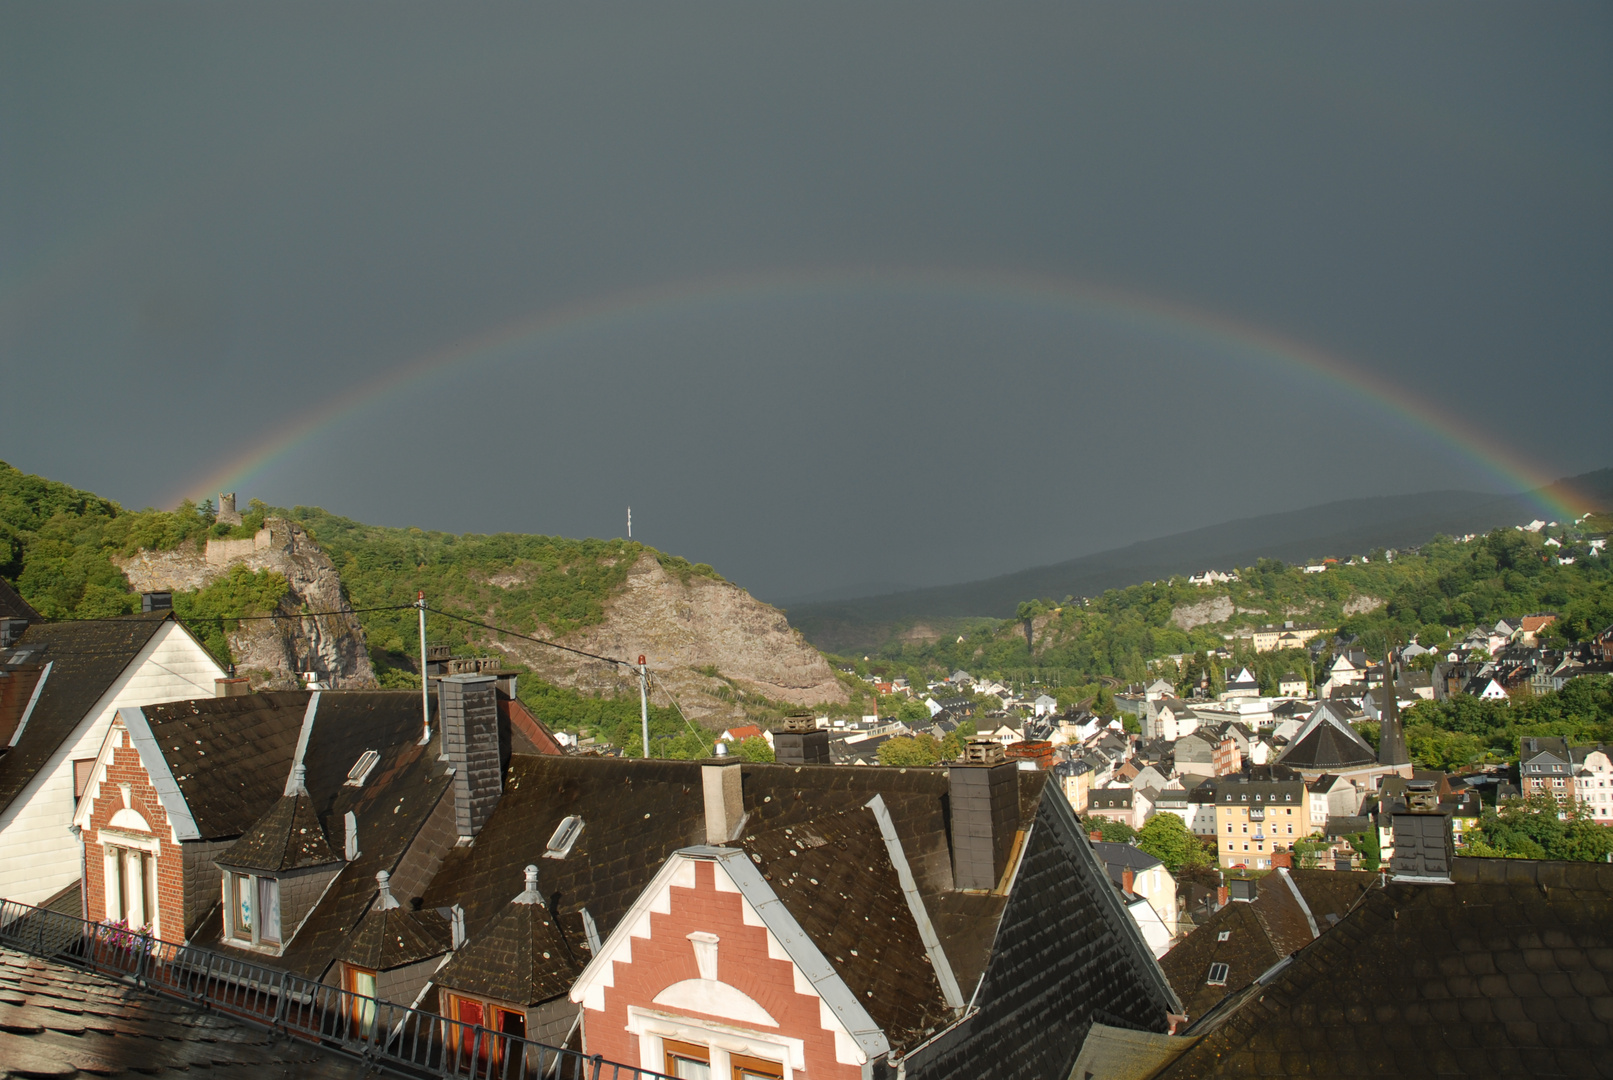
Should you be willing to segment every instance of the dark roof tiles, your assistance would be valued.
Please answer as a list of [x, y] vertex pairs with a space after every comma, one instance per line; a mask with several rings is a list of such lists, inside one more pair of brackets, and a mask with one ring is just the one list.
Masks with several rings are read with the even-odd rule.
[[233, 867], [276, 873], [337, 863], [342, 860], [332, 850], [309, 797], [305, 792], [281, 797], [266, 815], [233, 845], [217, 857], [217, 863]]
[[0, 757], [0, 810], [9, 805], [35, 776], [88, 713], [152, 639], [171, 612], [116, 618], [30, 625], [17, 646], [45, 646], [40, 659], [52, 666], [16, 745]]

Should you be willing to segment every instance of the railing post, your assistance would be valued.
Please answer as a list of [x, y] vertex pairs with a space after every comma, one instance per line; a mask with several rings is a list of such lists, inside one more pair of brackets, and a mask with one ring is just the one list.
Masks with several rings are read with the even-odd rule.
[[593, 1068], [590, 1080], [598, 1080], [604, 1063], [602, 1055], [597, 1054], [592, 1057], [593, 1063]]
[[286, 986], [288, 975], [286, 971], [280, 971], [279, 986], [276, 1007], [272, 1023], [274, 1027], [284, 1030], [284, 1020], [287, 1006], [286, 991]]

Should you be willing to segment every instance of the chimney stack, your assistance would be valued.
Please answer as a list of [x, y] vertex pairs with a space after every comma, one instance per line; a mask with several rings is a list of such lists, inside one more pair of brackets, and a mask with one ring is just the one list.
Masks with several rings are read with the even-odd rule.
[[1227, 886], [1231, 901], [1252, 902], [1258, 897], [1258, 880], [1251, 878], [1231, 878]]
[[722, 846], [736, 838], [744, 820], [741, 768], [739, 762], [702, 765], [702, 778], [707, 844]]
[[1125, 893], [1132, 893], [1134, 890], [1135, 878], [1135, 870], [1131, 867], [1127, 866], [1122, 869], [1122, 888]]
[[954, 887], [960, 890], [994, 890], [1002, 878], [1018, 824], [1018, 764], [1006, 761], [1002, 745], [989, 738], [976, 738], [967, 744], [963, 758], [949, 767], [949, 795]]
[[245, 696], [251, 694], [250, 679], [246, 677], [215, 678], [215, 697], [226, 697]]
[[168, 591], [152, 591], [141, 593], [141, 607], [142, 613], [173, 610], [172, 593]]
[[780, 764], [793, 765], [831, 765], [828, 731], [817, 728], [815, 717], [810, 713], [798, 713], [785, 717], [780, 726], [773, 730], [775, 761]]
[[501, 753], [494, 675], [458, 674], [445, 676], [439, 681], [440, 715], [443, 756], [455, 771], [453, 780], [457, 834], [461, 839], [474, 838], [496, 806], [502, 793]]
[[1433, 780], [1413, 780], [1407, 784], [1405, 806], [1391, 811], [1393, 850], [1391, 862], [1392, 879], [1396, 881], [1449, 884], [1454, 854], [1451, 819], [1446, 807], [1441, 807]]

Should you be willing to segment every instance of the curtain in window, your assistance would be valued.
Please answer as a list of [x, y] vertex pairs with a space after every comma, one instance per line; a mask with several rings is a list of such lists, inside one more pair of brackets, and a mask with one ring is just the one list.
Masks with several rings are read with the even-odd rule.
[[278, 881], [273, 878], [261, 877], [257, 879], [258, 887], [259, 939], [266, 942], [278, 943], [281, 939], [280, 924], [280, 903]]

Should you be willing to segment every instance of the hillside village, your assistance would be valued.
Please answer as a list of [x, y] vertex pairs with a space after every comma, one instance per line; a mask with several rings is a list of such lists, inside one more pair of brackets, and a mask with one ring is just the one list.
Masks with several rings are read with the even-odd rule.
[[[503, 571], [444, 561], [448, 540], [383, 535], [421, 560], [371, 574], [356, 529], [302, 512], [237, 511], [227, 492], [197, 534], [161, 518], [171, 543], [66, 547], [47, 538], [84, 499], [18, 529], [22, 570], [0, 593], [0, 1059], [36, 1076], [198, 1065], [184, 1034], [152, 1047], [140, 1034], [162, 1010], [204, 1010], [218, 1039], [268, 1046], [303, 1075], [720, 1077], [1070, 1078], [1412, 1071], [1431, 1054], [1445, 1073], [1587, 1075], [1604, 1069], [1613, 919], [1613, 627], [1595, 522], [1530, 522], [1506, 536], [1455, 538], [1427, 559], [1516, 551], [1589, 584], [1562, 587], [1562, 608], [1446, 629], [1433, 601], [1358, 603], [1352, 590], [1313, 610], [1339, 617], [1258, 622], [1247, 590], [1294, 577], [1329, 582], [1425, 555], [1381, 552], [1296, 567], [1215, 571], [1164, 585], [1160, 641], [1194, 647], [1145, 657], [1140, 678], [992, 661], [1088, 645], [1097, 614], [1121, 622], [1123, 596], [1027, 605], [1022, 618], [923, 654], [827, 659], [716, 572], [602, 541], [552, 564], [510, 539]], [[81, 566], [103, 551], [126, 590], [71, 595], [30, 558]], [[564, 566], [595, 600], [567, 607], [546, 589]], [[461, 607], [420, 604], [435, 559], [443, 595], [478, 597]], [[1527, 970], [1535, 977], [1486, 981], [1465, 973]], [[115, 507], [94, 520], [107, 536], [123, 527]], [[642, 670], [644, 697], [621, 695]], [[977, 664], [936, 667], [964, 650]], [[268, 608], [227, 610], [224, 596]]]

